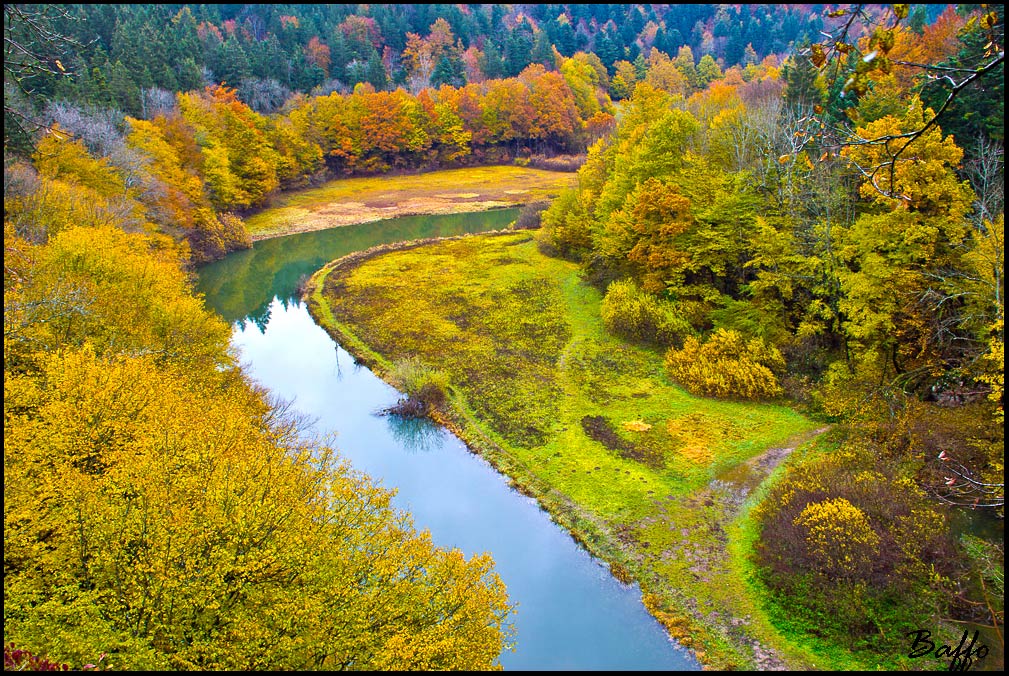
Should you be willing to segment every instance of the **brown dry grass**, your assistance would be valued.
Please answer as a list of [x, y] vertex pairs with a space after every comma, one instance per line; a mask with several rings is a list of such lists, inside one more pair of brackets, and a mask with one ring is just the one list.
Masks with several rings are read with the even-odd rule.
[[433, 215], [472, 212], [517, 206], [552, 198], [575, 182], [577, 174], [503, 165], [440, 171], [414, 175], [365, 177], [331, 181], [320, 187], [283, 195], [269, 208], [246, 218], [246, 225], [254, 241], [301, 232], [313, 231], [410, 215]]

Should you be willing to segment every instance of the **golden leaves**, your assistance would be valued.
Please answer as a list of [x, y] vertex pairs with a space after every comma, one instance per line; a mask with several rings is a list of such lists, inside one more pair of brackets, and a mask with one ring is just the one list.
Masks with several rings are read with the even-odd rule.
[[863, 511], [844, 498], [839, 497], [808, 504], [792, 523], [806, 530], [805, 543], [812, 558], [825, 573], [844, 576], [855, 574], [870, 561], [870, 557], [880, 540]]
[[[347, 663], [373, 669], [386, 662], [402, 669], [490, 669], [510, 635], [508, 598], [489, 558], [439, 550], [390, 505], [389, 493], [334, 462], [329, 448], [303, 445], [281, 419], [271, 428], [267, 404], [235, 368], [227, 354], [228, 327], [193, 297], [172, 248], [152, 248], [152, 238], [109, 227], [68, 227], [32, 249], [20, 271], [23, 283], [4, 292], [18, 327], [5, 327], [5, 364], [22, 364], [20, 372], [5, 373], [5, 560], [16, 563], [5, 573], [5, 600], [24, 610], [15, 619], [5, 617], [5, 630], [38, 644], [71, 638], [64, 658], [80, 664], [115, 645], [116, 666], [139, 669], [176, 667], [234, 669], [335, 667]], [[14, 328], [25, 338], [14, 346]]]
[[780, 396], [782, 390], [773, 371], [781, 371], [784, 367], [784, 360], [779, 351], [758, 338], [747, 342], [739, 332], [719, 329], [704, 343], [693, 337], [688, 337], [680, 351], [672, 348], [666, 353], [665, 364], [670, 376], [694, 394], [719, 397], [735, 397], [753, 399]]
[[814, 66], [818, 68], [823, 66], [827, 59], [826, 53], [824, 51], [823, 45], [817, 43], [810, 46], [810, 58]]
[[[389, 493], [331, 463], [322, 448], [311, 461], [306, 453], [277, 445], [261, 422], [261, 401], [250, 389], [208, 387], [182, 370], [159, 367], [151, 357], [102, 358], [89, 347], [53, 355], [44, 360], [41, 387], [5, 386], [5, 409], [30, 410], [30, 417], [7, 425], [6, 450], [19, 458], [16, 464], [5, 459], [5, 544], [13, 547], [9, 554], [33, 562], [27, 569], [44, 585], [58, 575], [69, 576], [87, 587], [116, 593], [101, 609], [115, 626], [160, 644], [182, 662], [211, 668], [308, 667], [315, 663], [297, 661], [298, 653], [330, 656], [377, 668], [485, 669], [493, 665], [506, 637], [507, 597], [488, 557], [465, 559], [459, 551], [441, 551], [389, 506]], [[319, 608], [319, 613], [281, 613], [286, 631], [295, 634], [295, 654], [263, 653], [263, 642], [277, 650], [278, 616], [257, 609], [307, 606]], [[36, 550], [32, 539], [49, 531], [47, 547]], [[341, 636], [341, 626], [359, 627], [354, 636]], [[341, 599], [332, 609], [323, 610], [334, 597]], [[127, 667], [136, 656], [122, 656]]]

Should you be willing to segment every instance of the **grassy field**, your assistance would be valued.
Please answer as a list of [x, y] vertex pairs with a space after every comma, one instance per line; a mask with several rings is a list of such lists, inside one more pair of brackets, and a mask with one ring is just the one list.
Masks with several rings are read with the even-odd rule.
[[253, 240], [417, 214], [443, 214], [481, 211], [489, 209], [513, 206], [550, 199], [575, 182], [577, 174], [503, 165], [449, 170], [412, 175], [393, 176], [389, 175], [333, 180], [319, 187], [282, 195], [270, 208], [248, 217], [246, 225]]
[[510, 478], [518, 489], [537, 498], [554, 518], [595, 554], [610, 563], [615, 576], [640, 582], [646, 605], [681, 642], [693, 648], [710, 668], [801, 668], [811, 663], [809, 656], [774, 632], [746, 583], [748, 571], [745, 518], [751, 494], [790, 451], [819, 432], [813, 423], [786, 406], [702, 399], [686, 393], [667, 378], [659, 351], [628, 344], [608, 334], [600, 321], [600, 292], [582, 283], [575, 264], [541, 255], [530, 232], [459, 237], [385, 252], [359, 254], [330, 264], [314, 276], [305, 295], [314, 317], [357, 357], [381, 374], [398, 360], [415, 356], [448, 375], [452, 395], [443, 420]]

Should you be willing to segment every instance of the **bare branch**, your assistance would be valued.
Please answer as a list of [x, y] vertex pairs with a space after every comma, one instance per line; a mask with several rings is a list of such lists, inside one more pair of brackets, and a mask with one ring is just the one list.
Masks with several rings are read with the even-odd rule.
[[[16, 136], [27, 140], [27, 145], [33, 145], [32, 135], [46, 126], [31, 115], [33, 108], [38, 108], [35, 91], [31, 81], [39, 77], [67, 77], [71, 74], [61, 59], [68, 53], [79, 52], [87, 46], [52, 29], [51, 24], [54, 19], [77, 21], [66, 9], [56, 5], [4, 4], [4, 89], [5, 145]], [[19, 103], [17, 93], [23, 98]], [[22, 103], [26, 109], [18, 109]]]
[[948, 504], [978, 508], [1004, 508], [1004, 483], [992, 483], [983, 481], [971, 470], [955, 459], [947, 451], [943, 451], [937, 456], [943, 478], [939, 483], [928, 487], [935, 497]]
[[[977, 65], [962, 66], [886, 60], [885, 56], [893, 42], [892, 33], [898, 26], [902, 18], [895, 10], [893, 22], [888, 25], [864, 12], [867, 5], [859, 4], [841, 12], [849, 16], [848, 20], [833, 33], [825, 32], [825, 44], [814, 45], [810, 48], [814, 62], [823, 72], [828, 68], [832, 69], [831, 82], [839, 82], [843, 60], [846, 55], [860, 52], [850, 40], [857, 20], [861, 19], [867, 29], [875, 27], [869, 42], [870, 52], [861, 58], [856, 69], [848, 79], [840, 95], [851, 88], [860, 94], [867, 85], [867, 75], [872, 72], [889, 73], [893, 64], [921, 69], [933, 81], [947, 81], [951, 87], [944, 101], [921, 125], [904, 133], [865, 138], [846, 125], [833, 126], [829, 135], [824, 121], [818, 120], [825, 131], [818, 137], [824, 148], [836, 153], [847, 147], [870, 145], [881, 146], [885, 149], [887, 158], [883, 165], [869, 169], [853, 163], [874, 189], [885, 197], [907, 200], [906, 196], [895, 194], [897, 164], [909, 146], [938, 124], [964, 90], [1004, 65], [1004, 51], [995, 28], [1000, 22], [983, 19], [981, 25], [988, 33], [987, 53], [977, 56]], [[889, 187], [881, 186], [876, 179], [883, 166], [888, 169]], [[888, 34], [892, 35], [889, 44], [877, 35]], [[903, 141], [896, 148], [890, 148], [895, 141]], [[825, 111], [821, 108], [816, 115], [821, 118]]]

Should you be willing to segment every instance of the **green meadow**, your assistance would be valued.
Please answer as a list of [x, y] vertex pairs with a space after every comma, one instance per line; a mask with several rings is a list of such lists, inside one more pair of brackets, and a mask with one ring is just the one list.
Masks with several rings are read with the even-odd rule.
[[616, 577], [641, 583], [646, 605], [682, 643], [695, 648], [706, 665], [717, 668], [766, 668], [807, 663], [805, 652], [785, 644], [765, 619], [747, 584], [746, 548], [735, 541], [750, 493], [791, 448], [815, 435], [814, 423], [785, 405], [700, 399], [677, 386], [665, 374], [660, 350], [630, 344], [605, 332], [600, 316], [601, 293], [581, 280], [576, 264], [542, 255], [531, 233], [521, 231], [449, 239], [358, 254], [331, 263], [313, 276], [305, 295], [315, 319], [364, 363], [388, 377], [400, 361], [415, 357], [449, 382], [448, 404], [437, 415], [510, 478], [518, 489], [533, 496], [591, 552], [608, 561]]

